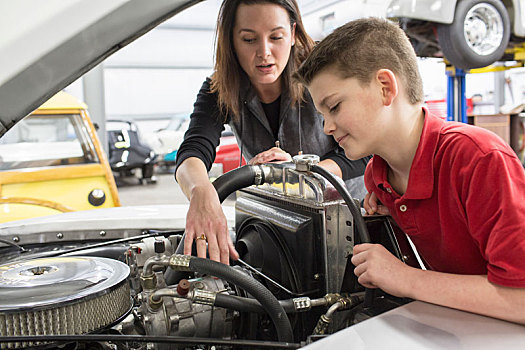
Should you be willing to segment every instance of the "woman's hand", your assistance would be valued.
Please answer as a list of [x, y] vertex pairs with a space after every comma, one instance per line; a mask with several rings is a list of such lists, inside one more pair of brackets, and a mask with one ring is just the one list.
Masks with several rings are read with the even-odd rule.
[[266, 151], [262, 152], [258, 154], [249, 161], [249, 165], [255, 165], [267, 163], [272, 162], [285, 162], [292, 161], [292, 156], [279, 147], [273, 147]]
[[390, 215], [389, 209], [385, 206], [380, 203], [374, 191], [371, 193], [367, 193], [364, 199], [363, 204], [364, 207], [368, 215], [377, 214], [386, 215]]
[[206, 258], [206, 241], [210, 259], [229, 265], [229, 256], [236, 260], [240, 257], [234, 247], [228, 231], [227, 221], [221, 207], [217, 193], [212, 184], [208, 181], [204, 186], [196, 186], [192, 191], [190, 201], [190, 206], [187, 214], [184, 247], [184, 254], [190, 256], [193, 242], [195, 239], [198, 257]]

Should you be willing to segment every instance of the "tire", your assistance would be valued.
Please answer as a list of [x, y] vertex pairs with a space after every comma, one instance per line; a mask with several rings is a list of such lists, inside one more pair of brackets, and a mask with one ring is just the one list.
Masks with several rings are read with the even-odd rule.
[[460, 0], [457, 4], [453, 23], [448, 25], [438, 25], [437, 33], [440, 46], [446, 59], [457, 68], [466, 69], [485, 67], [502, 58], [510, 37], [510, 22], [507, 10], [500, 0]]
[[145, 179], [149, 179], [153, 176], [154, 170], [154, 164], [150, 163], [146, 164], [145, 163], [142, 167], [142, 178]]

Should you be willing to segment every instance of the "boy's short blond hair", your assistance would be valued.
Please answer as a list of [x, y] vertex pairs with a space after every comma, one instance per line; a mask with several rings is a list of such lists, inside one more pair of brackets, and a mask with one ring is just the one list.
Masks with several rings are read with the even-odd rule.
[[389, 69], [403, 82], [409, 102], [413, 104], [423, 103], [424, 98], [422, 81], [418, 68], [416, 55], [405, 33], [395, 23], [385, 19], [369, 17], [352, 21], [338, 28], [319, 43], [297, 71], [295, 77], [305, 85], [309, 85], [315, 76], [327, 68], [334, 68], [345, 78], [357, 78], [361, 83], [366, 84], [370, 83], [374, 73], [381, 69]]

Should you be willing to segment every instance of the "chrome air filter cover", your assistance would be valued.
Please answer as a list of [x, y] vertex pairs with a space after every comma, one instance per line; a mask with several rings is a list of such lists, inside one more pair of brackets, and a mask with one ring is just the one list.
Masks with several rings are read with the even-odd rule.
[[[14, 262], [0, 266], [0, 336], [39, 335], [80, 334], [92, 332], [103, 328], [115, 322], [128, 313], [132, 305], [128, 283], [129, 267], [120, 261], [97, 257], [52, 257]], [[14, 344], [3, 344], [2, 348], [6, 347], [12, 348]], [[18, 347], [36, 345], [17, 343]]]

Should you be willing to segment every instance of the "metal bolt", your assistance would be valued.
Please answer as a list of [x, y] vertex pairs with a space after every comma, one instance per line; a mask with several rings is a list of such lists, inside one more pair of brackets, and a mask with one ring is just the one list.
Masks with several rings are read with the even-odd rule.
[[346, 221], [346, 225], [349, 226], [353, 225], [352, 224], [352, 222], [350, 221]]
[[299, 155], [293, 156], [293, 161], [296, 167], [297, 172], [298, 171], [305, 171], [303, 172], [310, 171], [310, 170], [312, 166], [317, 164], [320, 160], [320, 157], [316, 155], [310, 154], [301, 154]]
[[63, 238], [63, 234], [61, 233], [57, 233], [56, 237], [59, 239], [62, 239]]
[[409, 256], [407, 255], [403, 255], [402, 258], [404, 261], [408, 260], [409, 258]]
[[317, 274], [314, 274], [313, 278], [315, 279], [313, 280], [318, 280], [322, 277], [321, 276], [319, 273], [315, 273]]
[[106, 236], [106, 232], [104, 231], [100, 231], [99, 235], [103, 237]]
[[205, 287], [204, 283], [200, 281], [198, 281], [194, 283], [194, 288], [199, 289], [204, 289]]
[[17, 236], [15, 236], [11, 239], [15, 242], [19, 242], [20, 240], [21, 239]]

